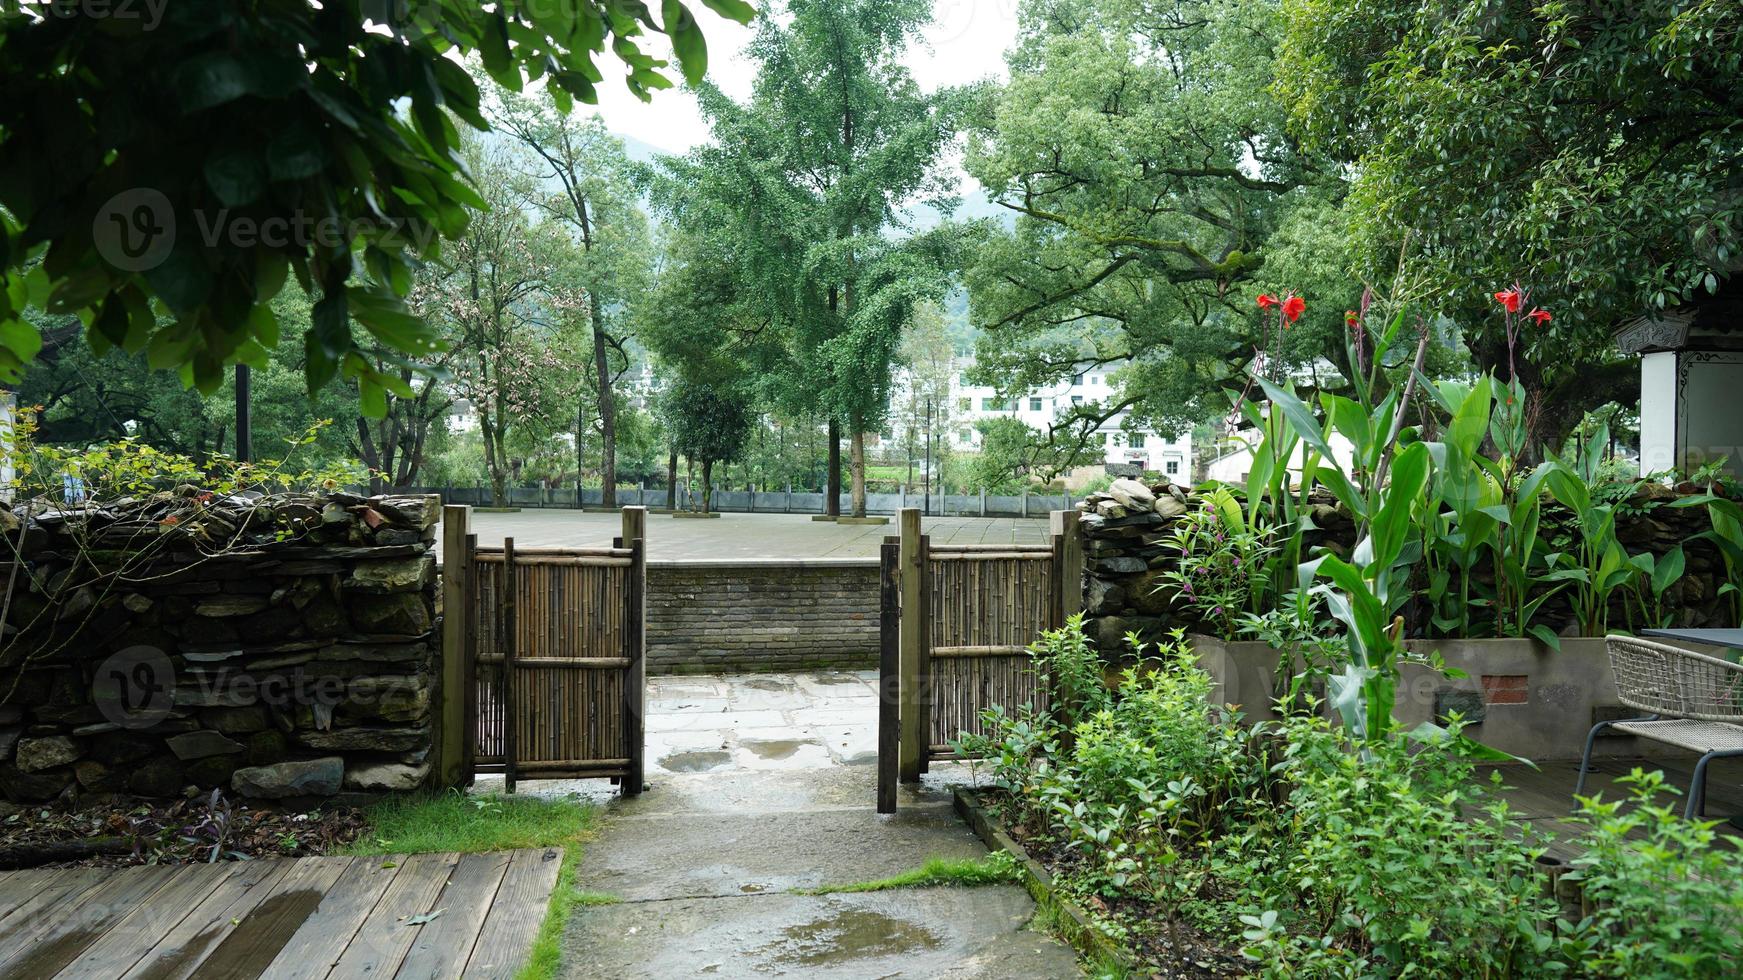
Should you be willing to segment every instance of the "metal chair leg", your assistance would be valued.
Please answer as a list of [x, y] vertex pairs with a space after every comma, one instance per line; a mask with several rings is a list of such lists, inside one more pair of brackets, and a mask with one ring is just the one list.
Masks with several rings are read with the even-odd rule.
[[1586, 741], [1574, 794], [1576, 798], [1581, 794], [1587, 774], [1590, 770], [1590, 764], [1595, 742], [1600, 733], [1611, 726], [1612, 722], [1598, 722], [1590, 731]]
[[1709, 751], [1699, 759], [1692, 775], [1687, 804], [1685, 806], [1685, 819], [1704, 818], [1705, 793], [1708, 763], [1716, 758], [1743, 756], [1743, 750]]

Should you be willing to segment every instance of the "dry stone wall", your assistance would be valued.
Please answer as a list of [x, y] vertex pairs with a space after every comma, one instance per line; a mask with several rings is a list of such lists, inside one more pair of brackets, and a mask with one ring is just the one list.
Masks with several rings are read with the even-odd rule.
[[[1176, 556], [1165, 546], [1176, 518], [1203, 503], [1182, 487], [1165, 483], [1147, 485], [1125, 478], [1077, 505], [1085, 553], [1084, 608], [1087, 632], [1103, 651], [1124, 650], [1123, 636], [1131, 630], [1155, 640], [1175, 628], [1202, 632], [1201, 626], [1161, 583]], [[1618, 508], [1617, 536], [1628, 552], [1662, 554], [1682, 543], [1687, 560], [1685, 575], [1665, 595], [1665, 607], [1679, 628], [1736, 627], [1727, 598], [1718, 593], [1725, 581], [1725, 568], [1716, 548], [1696, 536], [1711, 528], [1705, 508], [1667, 506], [1696, 487], [1673, 489], [1648, 482]], [[1312, 497], [1310, 516], [1315, 527], [1304, 540], [1309, 552], [1322, 545], [1344, 555], [1355, 544], [1356, 530], [1351, 516], [1328, 494]], [[1566, 603], [1555, 596], [1540, 610], [1541, 618], [1553, 628], [1568, 633], [1571, 618]], [[1546, 505], [1543, 524], [1549, 533], [1575, 534], [1567, 513]], [[1613, 624], [1627, 622], [1620, 589], [1611, 612]], [[1412, 626], [1418, 620], [1405, 610]]]
[[219, 498], [184, 488], [102, 508], [2, 510], [11, 578], [0, 651], [0, 795], [16, 803], [107, 793], [159, 797], [216, 787], [247, 798], [300, 799], [417, 788], [429, 781], [438, 690], [434, 534], [441, 507], [433, 497], [288, 496]]

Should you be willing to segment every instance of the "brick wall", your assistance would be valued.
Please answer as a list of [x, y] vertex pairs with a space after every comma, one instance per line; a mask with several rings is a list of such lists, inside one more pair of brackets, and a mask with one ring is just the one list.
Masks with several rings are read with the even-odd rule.
[[879, 639], [879, 572], [876, 560], [846, 561], [650, 562], [648, 571], [647, 668], [650, 674], [764, 672], [823, 668], [872, 669], [877, 666]]

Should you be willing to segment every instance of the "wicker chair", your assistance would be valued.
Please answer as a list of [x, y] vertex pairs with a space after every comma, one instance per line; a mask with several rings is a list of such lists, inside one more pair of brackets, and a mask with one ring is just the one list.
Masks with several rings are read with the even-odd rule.
[[1662, 643], [1614, 634], [1605, 639], [1621, 703], [1651, 713], [1639, 718], [1599, 723], [1593, 727], [1587, 739], [1575, 794], [1582, 792], [1596, 737], [1607, 729], [1654, 740], [1700, 753], [1692, 778], [1684, 815], [1691, 818], [1704, 813], [1706, 767], [1713, 758], [1743, 756], [1743, 665]]

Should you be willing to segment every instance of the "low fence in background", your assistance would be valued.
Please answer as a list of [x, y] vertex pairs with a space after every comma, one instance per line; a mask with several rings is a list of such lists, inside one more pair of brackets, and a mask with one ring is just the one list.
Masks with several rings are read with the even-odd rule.
[[[867, 513], [892, 515], [907, 507], [923, 508], [932, 516], [1045, 517], [1052, 511], [1073, 509], [1077, 499], [1069, 494], [1035, 494], [1001, 495], [983, 493], [973, 494], [927, 495], [912, 493], [867, 493]], [[761, 491], [714, 490], [711, 509], [725, 513], [770, 513], [825, 514], [826, 494], [794, 490]], [[581, 488], [578, 500], [576, 488], [510, 488], [506, 505], [521, 508], [573, 509], [603, 506], [601, 487]], [[493, 503], [488, 485], [410, 488], [395, 493], [440, 495], [444, 503], [489, 507]], [[665, 488], [619, 488], [615, 506], [666, 507], [667, 495]], [[678, 509], [692, 509], [699, 504], [700, 495], [681, 488], [676, 496]], [[840, 513], [851, 513], [851, 496], [842, 495]]]

